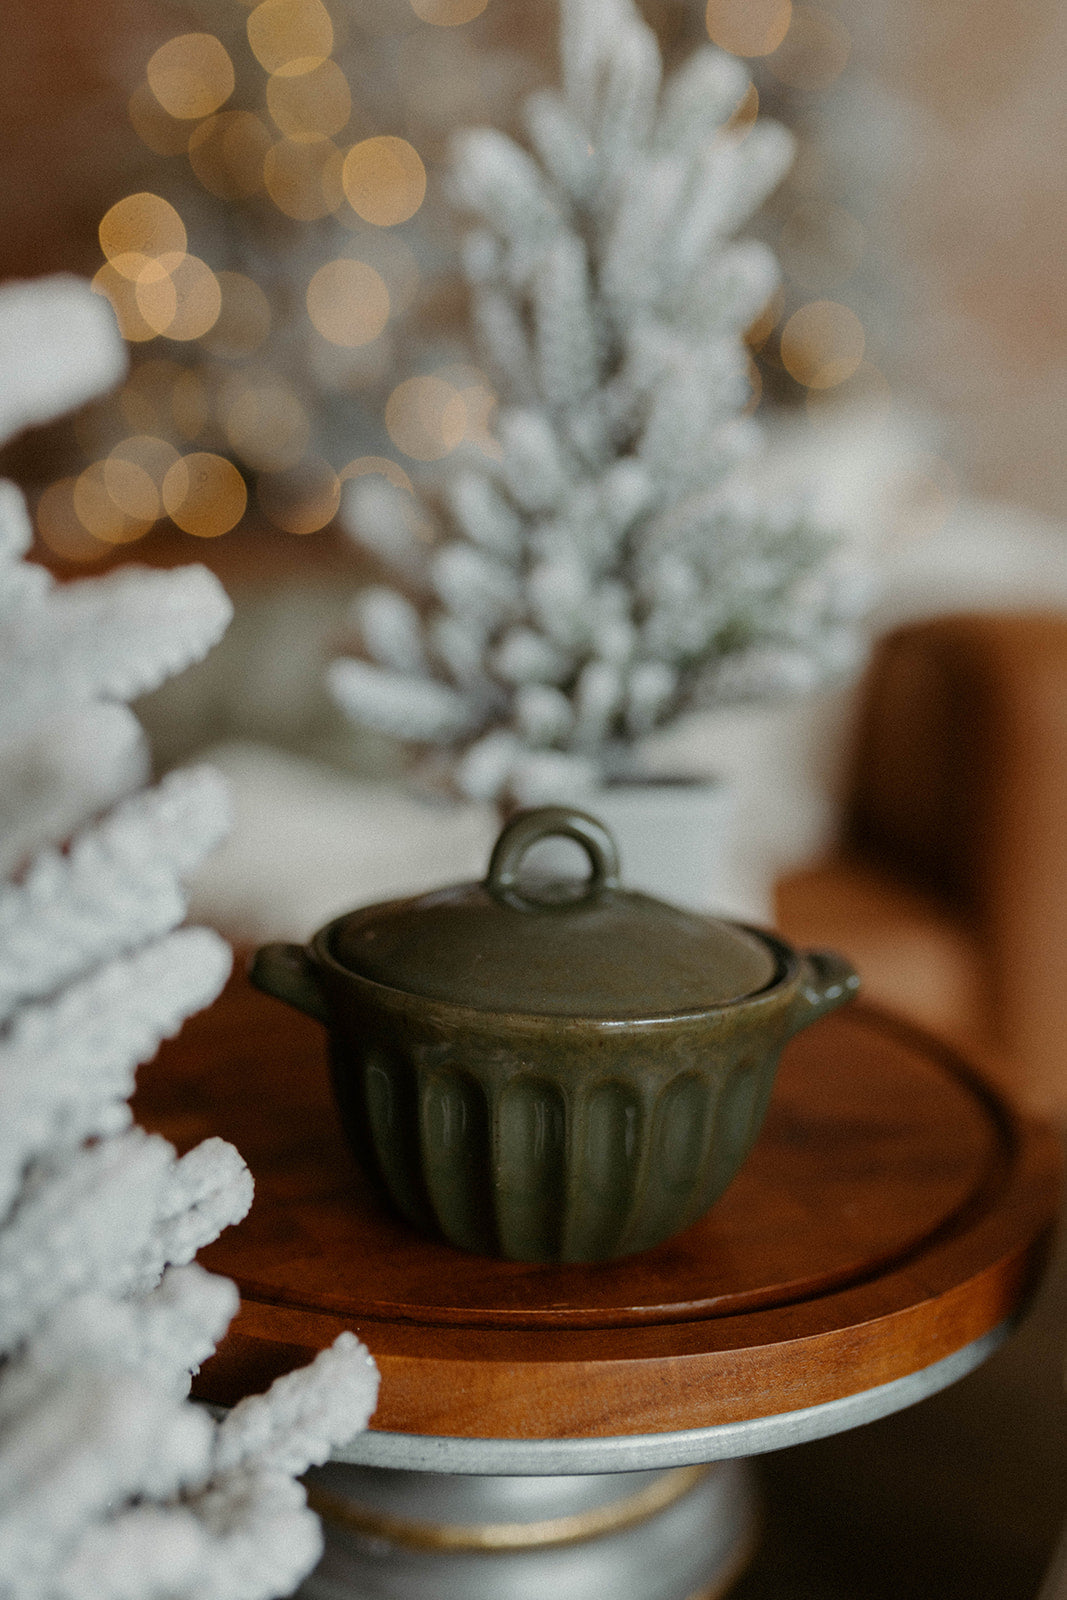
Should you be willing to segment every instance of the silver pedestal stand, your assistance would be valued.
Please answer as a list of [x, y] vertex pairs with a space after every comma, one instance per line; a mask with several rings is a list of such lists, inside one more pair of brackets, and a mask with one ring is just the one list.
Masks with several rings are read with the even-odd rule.
[[756, 1503], [746, 1457], [840, 1432], [900, 1410], [964, 1377], [1000, 1346], [1014, 1325], [1015, 1318], [925, 1369], [857, 1394], [798, 1411], [684, 1432], [591, 1439], [471, 1439], [367, 1432], [329, 1464], [308, 1475], [309, 1500], [323, 1518], [327, 1547], [321, 1564], [300, 1590], [301, 1600], [708, 1600], [726, 1591], [747, 1563], [756, 1539]]

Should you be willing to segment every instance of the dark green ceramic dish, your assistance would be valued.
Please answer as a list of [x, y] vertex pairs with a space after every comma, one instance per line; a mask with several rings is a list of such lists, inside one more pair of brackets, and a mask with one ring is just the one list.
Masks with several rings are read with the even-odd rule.
[[[734, 1178], [760, 1130], [782, 1047], [791, 1036], [856, 993], [854, 968], [831, 952], [798, 952], [765, 932], [689, 913], [619, 887], [616, 848], [600, 823], [578, 811], [547, 808], [513, 817], [496, 844], [486, 881], [354, 911], [322, 928], [308, 946], [266, 945], [252, 962], [253, 983], [327, 1023], [336, 1096], [350, 1142], [402, 1215], [418, 1228], [472, 1251], [523, 1261], [597, 1261], [648, 1249], [701, 1217]], [[588, 854], [592, 875], [581, 885], [529, 885], [520, 874], [522, 859], [539, 839], [562, 834], [576, 840]]]

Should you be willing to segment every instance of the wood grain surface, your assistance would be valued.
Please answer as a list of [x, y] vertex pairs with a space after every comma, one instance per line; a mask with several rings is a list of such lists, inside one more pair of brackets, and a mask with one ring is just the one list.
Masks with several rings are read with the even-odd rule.
[[331, 1101], [321, 1028], [250, 988], [239, 975], [213, 1009], [192, 1021], [142, 1074], [135, 1106], [139, 1119], [185, 1148], [212, 1132], [234, 1141], [253, 1170], [257, 1196], [249, 1216], [200, 1255], [202, 1263], [237, 1280], [243, 1303], [229, 1334], [197, 1380], [197, 1394], [226, 1404], [312, 1357], [344, 1328], [354, 1328], [376, 1357], [384, 1379], [373, 1428], [472, 1437], [590, 1437], [691, 1428], [779, 1413], [852, 1394], [924, 1367], [983, 1335], [1019, 1309], [1041, 1269], [1058, 1193], [1058, 1146], [1041, 1125], [1020, 1121], [951, 1050], [879, 1013], [857, 1006], [819, 1022], [787, 1047], [762, 1138], [738, 1179], [701, 1223], [651, 1252], [599, 1266], [541, 1266], [488, 1260], [421, 1237], [385, 1210], [344, 1145]]

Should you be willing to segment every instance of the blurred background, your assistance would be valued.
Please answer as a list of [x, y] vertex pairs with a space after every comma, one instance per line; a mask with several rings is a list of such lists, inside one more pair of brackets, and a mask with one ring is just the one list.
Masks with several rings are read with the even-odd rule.
[[[551, 0], [202, 0], [164, 5], [142, 0], [18, 0], [6, 9], [0, 72], [0, 278], [79, 272], [113, 304], [132, 362], [124, 387], [65, 423], [21, 437], [2, 462], [35, 507], [39, 558], [64, 579], [122, 562], [207, 562], [235, 598], [235, 624], [212, 658], [141, 705], [160, 769], [207, 751], [233, 780], [236, 834], [198, 887], [194, 910], [237, 939], [305, 934], [328, 914], [360, 900], [480, 871], [496, 819], [476, 804], [435, 813], [400, 792], [400, 749], [345, 722], [322, 688], [325, 663], [347, 643], [350, 605], [370, 569], [336, 522], [345, 483], [368, 475], [417, 488], [458, 448], [493, 452], [494, 391], [469, 349], [456, 245], [441, 187], [451, 133], [474, 122], [512, 129], [521, 96], [556, 73], [556, 12]], [[770, 113], [798, 136], [798, 160], [757, 221], [782, 264], [782, 286], [748, 333], [753, 408], [768, 427], [774, 473], [806, 483], [873, 553], [879, 576], [869, 676], [792, 707], [721, 713], [685, 731], [680, 762], [733, 776], [750, 833], [735, 846], [754, 908], [799, 938], [837, 942], [856, 956], [875, 996], [968, 1043], [1026, 1106], [1065, 1114], [1067, 791], [1067, 452], [1067, 213], [1063, 195], [1067, 10], [1050, 0], [1010, 9], [984, 0], [819, 0], [645, 0], [669, 65], [707, 38], [746, 61], [755, 85], [735, 117]], [[913, 1413], [770, 1462], [768, 1539], [739, 1596], [1034, 1595], [1067, 1503], [1067, 1453], [1060, 1376], [1065, 1296], [1057, 1278], [1026, 1333], [982, 1372]]]

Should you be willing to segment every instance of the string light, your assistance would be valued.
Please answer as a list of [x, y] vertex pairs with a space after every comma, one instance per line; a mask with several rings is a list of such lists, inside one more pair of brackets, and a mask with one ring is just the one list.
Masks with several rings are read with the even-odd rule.
[[452, 384], [437, 376], [421, 376], [404, 380], [392, 391], [385, 408], [386, 427], [395, 445], [412, 459], [423, 461], [439, 460], [451, 452], [464, 438], [467, 428], [467, 410], [463, 397]]
[[268, 193], [279, 210], [295, 220], [307, 222], [322, 219], [337, 209], [344, 199], [342, 184], [343, 159], [339, 150], [328, 140], [305, 142], [284, 139], [269, 147], [264, 162], [264, 182]]
[[236, 80], [232, 61], [226, 49], [216, 36], [206, 33], [191, 33], [175, 37], [157, 49], [149, 60], [146, 71], [148, 85], [159, 104], [171, 117], [182, 120], [203, 118], [218, 110], [233, 93]]
[[426, 172], [419, 154], [407, 140], [393, 136], [377, 136], [359, 142], [350, 149], [344, 161], [342, 176], [344, 194], [353, 210], [363, 219], [378, 226], [393, 226], [407, 220], [419, 210], [426, 192]]
[[854, 374], [863, 359], [865, 344], [864, 328], [855, 313], [845, 306], [831, 301], [821, 300], [808, 303], [792, 314], [782, 331], [780, 347], [782, 362], [789, 374], [808, 388], [823, 389], [839, 385]]
[[306, 296], [308, 314], [317, 331], [331, 343], [344, 347], [357, 347], [369, 343], [383, 331], [390, 315], [390, 296], [386, 285], [379, 273], [362, 261], [342, 258], [327, 263], [317, 270], [309, 284]]
[[72, 477], [64, 477], [47, 486], [39, 497], [35, 510], [35, 525], [40, 538], [52, 552], [64, 560], [77, 563], [100, 561], [108, 551], [108, 545], [92, 536], [84, 527], [74, 507], [73, 492], [76, 480]]
[[264, 185], [264, 162], [273, 139], [265, 123], [253, 112], [236, 110], [220, 113], [206, 119], [195, 129], [188, 141], [188, 157], [194, 173], [208, 191], [224, 200], [245, 199], [262, 190]]
[[[146, 191], [130, 195], [114, 204], [101, 219], [98, 230], [99, 241], [105, 257], [114, 264], [118, 257], [132, 256], [155, 257], [169, 253], [184, 253], [188, 241], [184, 223], [175, 208], [159, 195]], [[136, 277], [136, 270], [128, 275]]]
[[123, 544], [135, 541], [146, 533], [155, 519], [154, 515], [130, 516], [116, 501], [109, 489], [104, 462], [94, 462], [80, 473], [74, 483], [72, 493], [73, 506], [79, 520], [86, 531], [107, 544]]
[[320, 0], [263, 0], [248, 17], [247, 36], [254, 55], [266, 72], [298, 75], [311, 70], [332, 53], [334, 38], [333, 24], [329, 13]]
[[229, 460], [210, 452], [197, 452], [180, 457], [168, 470], [162, 483], [162, 500], [167, 513], [179, 528], [197, 537], [215, 538], [231, 530], [243, 517], [247, 504], [247, 490], [242, 475]]
[[785, 38], [792, 19], [792, 0], [708, 0], [705, 17], [707, 30], [712, 42], [732, 54], [746, 58], [755, 58], [769, 55], [776, 50]]
[[350, 119], [352, 108], [351, 94], [347, 80], [340, 66], [333, 59], [325, 59], [301, 75], [274, 73], [265, 85], [268, 111], [280, 132], [290, 139], [300, 141], [331, 137], [341, 132]]

